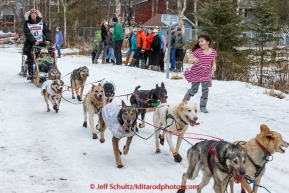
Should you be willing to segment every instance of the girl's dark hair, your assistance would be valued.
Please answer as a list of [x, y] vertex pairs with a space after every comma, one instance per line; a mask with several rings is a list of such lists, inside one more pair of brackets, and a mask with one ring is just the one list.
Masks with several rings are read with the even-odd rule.
[[[200, 34], [198, 37], [198, 41], [201, 37], [202, 38], [206, 39], [205, 40], [210, 42], [209, 45], [210, 45], [212, 41], [210, 35], [208, 34], [202, 33], [204, 34]], [[200, 48], [199, 43], [200, 42], [197, 42], [197, 43], [193, 45], [192, 52], [193, 52], [199, 48]]]

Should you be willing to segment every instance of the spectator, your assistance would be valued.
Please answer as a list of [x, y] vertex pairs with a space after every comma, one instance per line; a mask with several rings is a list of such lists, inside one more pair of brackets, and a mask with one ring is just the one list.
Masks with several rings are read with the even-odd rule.
[[161, 31], [160, 30], [159, 26], [156, 26], [157, 31], [158, 29], [158, 34], [160, 38], [161, 43], [161, 47], [160, 60], [159, 59], [160, 65], [159, 64], [160, 68], [159, 70], [163, 72], [164, 72], [164, 57], [166, 49], [166, 41], [164, 36], [163, 36]]
[[149, 67], [145, 65], [149, 63], [148, 61], [147, 63], [147, 60], [149, 57], [151, 46], [153, 39], [154, 36], [152, 32], [153, 32], [153, 29], [151, 28], [149, 28], [147, 33], [146, 40], [146, 49], [144, 54], [145, 66], [144, 68], [148, 68]]
[[60, 27], [57, 27], [56, 30], [55, 38], [54, 43], [56, 46], [58, 54], [58, 57], [56, 58], [61, 58], [61, 53], [60, 49], [63, 43], [63, 36], [61, 30], [60, 32]]
[[131, 39], [133, 35], [133, 28], [131, 25], [129, 28], [129, 37], [128, 35], [129, 48], [127, 54], [126, 61], [122, 62], [126, 65], [128, 65], [128, 63], [130, 58], [131, 52], [132, 54], [131, 45]]
[[178, 36], [177, 34], [175, 46], [176, 48], [176, 53], [177, 67], [177, 71], [179, 71], [180, 73], [181, 69], [183, 60], [183, 55], [184, 57], [183, 50], [184, 52], [183, 48], [185, 44], [185, 38], [183, 34], [182, 35], [182, 31], [181, 27], [178, 27], [177, 30]]
[[98, 44], [96, 40], [94, 40], [92, 46], [92, 64], [97, 63], [97, 61], [95, 61], [95, 59], [98, 49]]
[[175, 31], [175, 27], [171, 27], [171, 40], [168, 41], [172, 41], [170, 43], [170, 62], [171, 66], [169, 70], [171, 70], [169, 71], [175, 70], [176, 66], [176, 51], [175, 47], [176, 37], [177, 36]]
[[98, 63], [97, 61], [101, 53], [102, 53], [102, 64], [106, 64], [106, 60], [104, 59], [106, 59], [107, 51], [107, 31], [108, 23], [103, 21], [103, 23], [102, 21], [100, 25], [101, 35], [101, 41], [97, 44], [99, 44], [98, 49], [98, 51], [96, 55], [96, 64]]
[[121, 25], [118, 21], [117, 17], [114, 17], [112, 20], [112, 21], [114, 24], [114, 31], [112, 39], [113, 39], [114, 43], [114, 49], [116, 61], [116, 65], [121, 65], [122, 63], [122, 53], [121, 51], [123, 39], [123, 29]]
[[142, 28], [142, 23], [139, 23], [138, 27], [137, 42], [137, 49], [129, 66], [135, 66], [135, 62], [137, 62], [136, 65], [136, 67], [139, 67], [139, 61], [137, 60], [141, 59], [141, 68], [145, 66], [144, 55], [144, 54], [146, 47], [146, 36]]
[[204, 113], [208, 113], [206, 107], [208, 99], [209, 87], [211, 87], [211, 80], [212, 82], [211, 74], [211, 70], [216, 71], [216, 61], [217, 53], [214, 49], [210, 47], [211, 41], [212, 43], [211, 37], [207, 34], [200, 34], [198, 37], [198, 43], [194, 45], [193, 50], [192, 48], [193, 53], [189, 59], [189, 63], [194, 63], [190, 70], [188, 68], [185, 72], [184, 75], [187, 81], [191, 83], [191, 87], [186, 93], [184, 97], [189, 101], [191, 97], [193, 97], [198, 91], [199, 85], [202, 84], [202, 95], [200, 99], [200, 111]]
[[109, 63], [110, 63], [109, 59], [110, 61], [111, 59], [111, 63], [114, 65], [115, 63], [114, 48], [113, 50], [114, 44], [112, 40], [113, 30], [115, 29], [111, 28], [110, 28], [107, 34], [107, 39], [108, 51], [108, 55], [106, 59], [106, 62]]
[[159, 63], [161, 51], [161, 41], [158, 35], [158, 31], [159, 30], [155, 29], [153, 31], [154, 38], [153, 36], [153, 41], [151, 45], [151, 50], [149, 58], [149, 65], [150, 65], [152, 70], [157, 71], [158, 71], [159, 65], [161, 63]]

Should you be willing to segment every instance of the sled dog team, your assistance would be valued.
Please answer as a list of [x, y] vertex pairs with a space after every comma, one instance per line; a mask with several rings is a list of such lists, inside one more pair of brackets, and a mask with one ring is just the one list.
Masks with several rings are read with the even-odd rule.
[[[116, 164], [118, 168], [124, 167], [120, 156], [128, 153], [133, 137], [138, 131], [137, 119], [140, 113], [142, 122], [139, 126], [141, 128], [145, 127], [145, 115], [147, 110], [154, 109], [153, 120], [153, 124], [155, 127], [155, 142], [156, 148], [155, 153], [161, 153], [159, 144], [164, 145], [164, 139], [166, 139], [175, 162], [181, 163], [183, 157], [178, 153], [183, 137], [189, 126], [193, 126], [198, 125], [197, 104], [184, 99], [177, 104], [172, 104], [166, 103], [167, 93], [164, 83], [150, 90], [139, 90], [140, 86], [137, 86], [131, 96], [130, 100], [131, 106], [129, 106], [122, 101], [121, 105], [115, 103], [111, 103], [115, 94], [116, 87], [112, 81], [104, 79], [97, 85], [93, 85], [83, 99], [83, 106], [84, 118], [83, 127], [87, 127], [87, 114], [92, 133], [92, 138], [97, 140], [97, 129], [100, 133], [100, 142], [105, 143], [104, 133], [107, 127], [111, 132], [113, 136], [112, 141]], [[197, 192], [201, 193], [202, 188], [208, 184], [212, 177], [214, 181], [213, 189], [217, 193], [224, 193], [229, 182], [231, 193], [234, 193], [234, 182], [241, 183], [242, 193], [246, 190], [249, 192], [257, 193], [258, 186], [251, 187], [243, 177], [248, 176], [253, 179], [258, 185], [265, 172], [265, 166], [272, 159], [271, 157], [275, 152], [284, 153], [289, 144], [282, 139], [282, 135], [275, 131], [270, 130], [265, 124], [260, 125], [260, 133], [248, 141], [236, 141], [232, 143], [224, 141], [208, 140], [197, 143], [187, 151], [188, 169], [182, 176], [181, 187], [176, 193], [184, 193], [187, 179], [194, 180], [201, 169], [203, 175], [202, 180], [198, 187]], [[41, 93], [44, 97], [47, 107], [47, 111], [50, 111], [48, 100], [51, 101], [54, 111], [58, 112], [61, 99], [62, 90], [64, 83], [61, 79], [49, 80], [43, 83]], [[84, 86], [89, 75], [89, 69], [85, 66], [74, 70], [71, 74], [70, 79], [73, 100], [75, 98], [74, 93], [75, 92], [78, 100], [82, 101]], [[127, 138], [125, 146], [121, 149], [119, 146], [119, 140], [125, 137]], [[174, 147], [172, 141], [172, 135], [178, 135], [177, 143]], [[94, 120], [94, 114], [98, 114], [98, 123], [95, 127]]]

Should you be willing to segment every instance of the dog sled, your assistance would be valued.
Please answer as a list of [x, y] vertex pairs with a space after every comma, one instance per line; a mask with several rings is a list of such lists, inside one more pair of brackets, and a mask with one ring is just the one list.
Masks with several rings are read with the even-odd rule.
[[[46, 47], [45, 42], [40, 42], [39, 46], [34, 45], [31, 50], [32, 56], [32, 68], [33, 74], [31, 77], [27, 77], [27, 80], [31, 80], [34, 84], [37, 87], [41, 86], [42, 83], [49, 79], [53, 80], [58, 79], [60, 79], [60, 72], [59, 72], [57, 64], [56, 65], [57, 60], [55, 56], [55, 48], [52, 46], [47, 46]], [[40, 68], [39, 64], [41, 52], [44, 50], [47, 55], [46, 57], [51, 57], [51, 58], [53, 62], [51, 63], [46, 63], [42, 66]], [[21, 75], [25, 77], [27, 73], [28, 69], [28, 65], [26, 63], [25, 57], [22, 52], [22, 58]]]

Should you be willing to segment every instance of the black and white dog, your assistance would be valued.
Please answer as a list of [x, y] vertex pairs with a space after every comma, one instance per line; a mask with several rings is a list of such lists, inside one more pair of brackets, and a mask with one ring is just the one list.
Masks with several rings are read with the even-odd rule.
[[112, 80], [102, 79], [104, 80], [100, 81], [101, 86], [104, 88], [106, 99], [106, 103], [111, 103], [113, 99], [113, 98], [115, 95], [116, 87], [113, 81]]
[[[156, 86], [156, 88], [149, 90], [137, 90], [141, 87], [139, 86], [137, 86], [134, 91], [134, 92], [130, 98], [130, 101], [131, 105], [135, 104], [138, 109], [138, 115], [141, 114], [142, 123], [138, 125], [141, 128], [145, 127], [145, 125], [144, 121], [147, 110], [146, 108], [152, 108], [156, 107], [159, 103], [164, 103], [168, 102], [165, 100], [168, 98], [167, 93], [167, 91], [163, 82], [162, 82], [160, 87], [157, 83]], [[138, 131], [138, 128], [136, 128], [136, 131]]]

